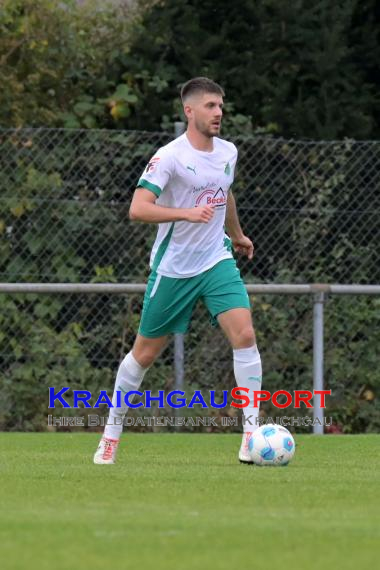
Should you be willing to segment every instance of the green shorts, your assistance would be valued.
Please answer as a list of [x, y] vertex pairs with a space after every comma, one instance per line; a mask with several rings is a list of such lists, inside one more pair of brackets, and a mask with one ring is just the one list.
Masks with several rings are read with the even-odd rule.
[[174, 333], [185, 333], [189, 325], [194, 307], [199, 299], [203, 300], [210, 314], [212, 323], [215, 327], [217, 323], [217, 315], [233, 308], [245, 308], [250, 309], [250, 301], [234, 259], [227, 259], [221, 261], [208, 270], [189, 278], [172, 278], [159, 275], [154, 271], [150, 274], [144, 299], [139, 332], [144, 337], [155, 338]]

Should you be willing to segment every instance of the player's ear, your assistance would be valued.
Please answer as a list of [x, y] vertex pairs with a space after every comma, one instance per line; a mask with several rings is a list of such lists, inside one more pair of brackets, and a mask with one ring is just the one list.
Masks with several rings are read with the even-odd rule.
[[184, 104], [183, 110], [184, 108], [184, 113], [187, 119], [191, 118], [192, 116], [192, 107], [191, 105], [187, 103], [188, 104]]

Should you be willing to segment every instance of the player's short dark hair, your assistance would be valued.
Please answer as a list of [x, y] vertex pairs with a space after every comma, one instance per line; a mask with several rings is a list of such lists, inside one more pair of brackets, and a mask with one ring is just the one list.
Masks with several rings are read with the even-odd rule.
[[181, 95], [182, 103], [189, 96], [198, 93], [211, 93], [219, 95], [224, 97], [225, 93], [221, 86], [212, 80], [206, 77], [195, 77], [184, 84], [181, 89]]

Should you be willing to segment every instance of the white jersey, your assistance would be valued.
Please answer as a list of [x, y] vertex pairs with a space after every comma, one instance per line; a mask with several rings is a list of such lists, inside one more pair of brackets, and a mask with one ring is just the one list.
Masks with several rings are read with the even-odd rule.
[[213, 137], [213, 152], [200, 151], [192, 147], [185, 133], [165, 146], [160, 148], [150, 161], [138, 183], [138, 187], [146, 188], [158, 196], [156, 204], [167, 207], [178, 208], [190, 208], [207, 205], [213, 206], [215, 210], [213, 218], [207, 223], [193, 223], [185, 221], [160, 223], [156, 239], [151, 252], [150, 267], [159, 274], [167, 277], [184, 278], [191, 277], [209, 269], [221, 260], [231, 258], [231, 243], [224, 229], [228, 191], [233, 181], [237, 155], [237, 150], [234, 144], [219, 138]]

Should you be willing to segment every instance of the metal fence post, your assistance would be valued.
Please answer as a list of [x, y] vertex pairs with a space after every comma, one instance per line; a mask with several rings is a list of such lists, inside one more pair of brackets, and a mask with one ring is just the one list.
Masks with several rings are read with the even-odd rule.
[[[324, 382], [323, 378], [324, 342], [323, 336], [324, 334], [323, 326], [324, 294], [323, 292], [314, 293], [313, 318], [313, 390], [323, 390]], [[322, 435], [324, 432], [324, 428], [323, 424], [324, 420], [324, 410], [320, 406], [320, 399], [314, 398], [313, 416], [314, 422], [317, 418], [320, 423], [314, 424], [313, 429], [313, 433], [317, 435]]]
[[185, 132], [186, 127], [185, 123], [181, 121], [178, 121], [174, 123], [174, 132], [175, 138], [179, 137], [181, 135]]
[[[184, 384], [184, 334], [174, 334], [174, 367], [175, 389], [178, 390], [183, 390]], [[185, 130], [185, 122], [174, 122], [174, 133], [176, 138], [180, 136]]]

